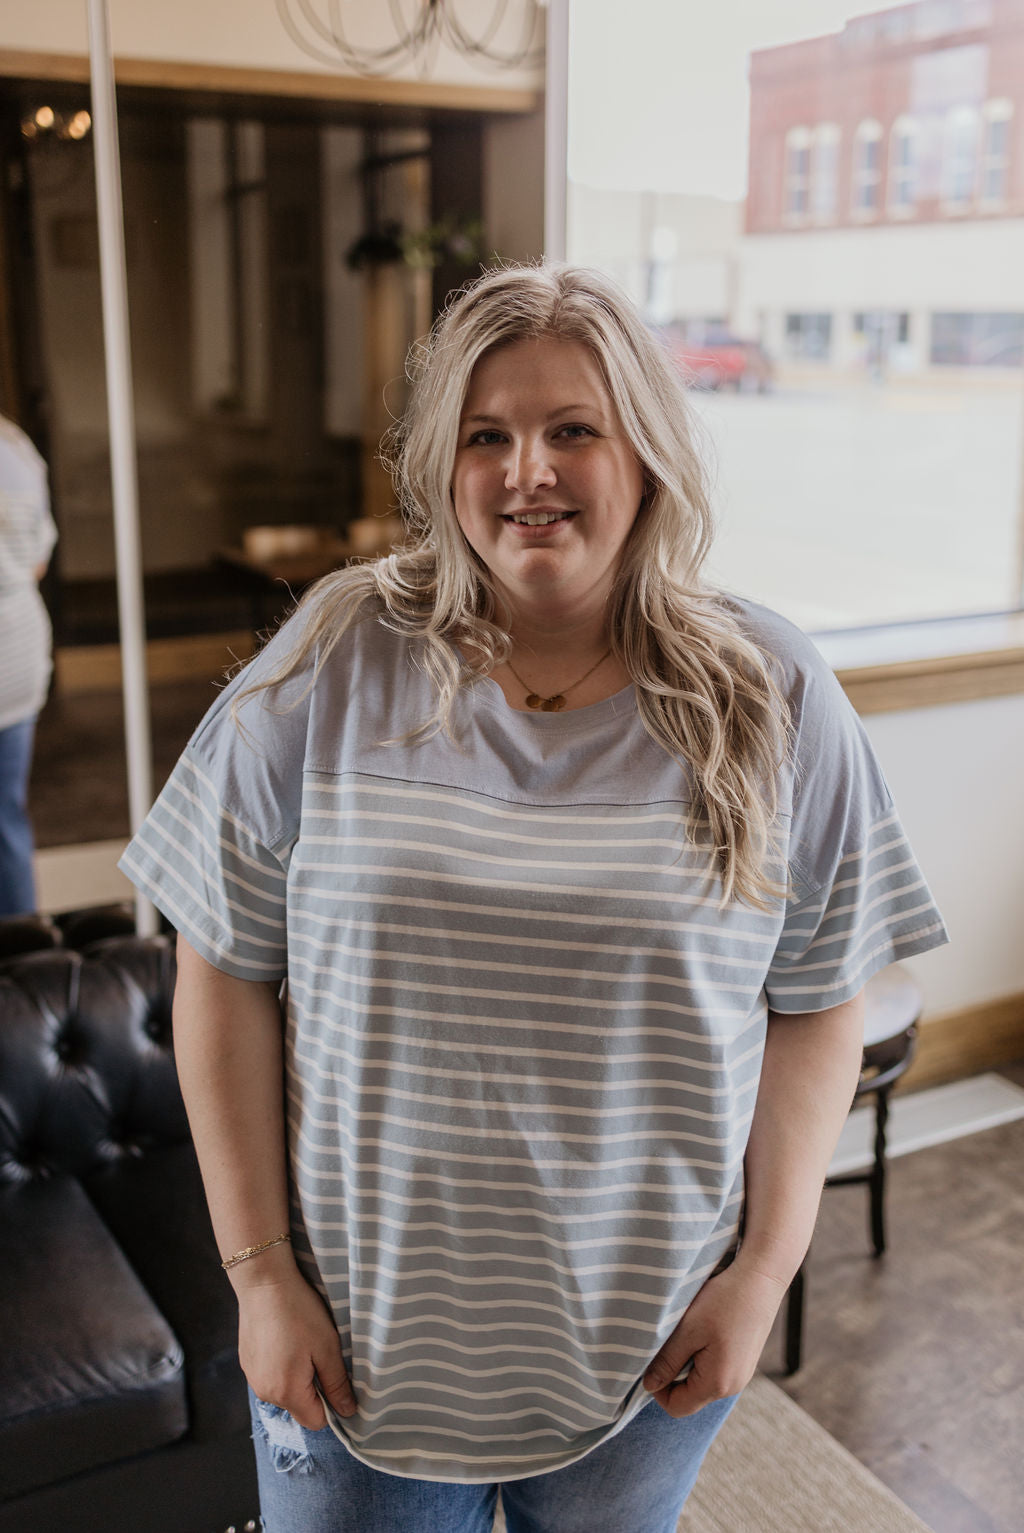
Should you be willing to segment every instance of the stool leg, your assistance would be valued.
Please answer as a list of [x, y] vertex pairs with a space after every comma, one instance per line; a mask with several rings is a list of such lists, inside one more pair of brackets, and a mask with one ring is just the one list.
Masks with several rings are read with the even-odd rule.
[[875, 1257], [880, 1257], [886, 1250], [885, 1215], [886, 1159], [886, 1131], [889, 1108], [889, 1087], [884, 1087], [877, 1092], [876, 1099], [874, 1164], [870, 1179], [870, 1214], [871, 1232]]
[[804, 1311], [805, 1285], [805, 1265], [801, 1264], [788, 1289], [785, 1328], [785, 1373], [790, 1376], [800, 1369], [802, 1358], [802, 1335]]

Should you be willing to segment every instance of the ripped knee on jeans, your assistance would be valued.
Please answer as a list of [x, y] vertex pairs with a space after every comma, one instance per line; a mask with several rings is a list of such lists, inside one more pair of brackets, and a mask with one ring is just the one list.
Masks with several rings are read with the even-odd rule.
[[257, 1397], [255, 1403], [258, 1420], [270, 1451], [273, 1467], [279, 1473], [295, 1472], [311, 1473], [313, 1466], [302, 1428], [288, 1412]]

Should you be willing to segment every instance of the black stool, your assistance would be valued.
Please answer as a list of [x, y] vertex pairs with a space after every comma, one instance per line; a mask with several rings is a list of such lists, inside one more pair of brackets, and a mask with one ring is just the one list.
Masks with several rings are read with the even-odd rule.
[[[911, 1064], [922, 1003], [920, 994], [908, 975], [896, 964], [874, 976], [867, 984], [865, 996], [864, 1049], [860, 1078], [855, 1092], [854, 1103], [873, 1094], [875, 1103], [875, 1129], [873, 1162], [866, 1170], [828, 1176], [824, 1186], [868, 1185], [870, 1232], [875, 1258], [885, 1252], [886, 1133], [890, 1090]], [[789, 1376], [801, 1366], [806, 1258], [792, 1281], [787, 1295], [785, 1329], [785, 1371]]]

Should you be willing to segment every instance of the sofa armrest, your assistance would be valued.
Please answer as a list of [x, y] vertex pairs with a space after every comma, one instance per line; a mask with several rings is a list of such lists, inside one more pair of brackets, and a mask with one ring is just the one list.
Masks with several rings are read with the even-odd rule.
[[4, 1343], [0, 1351], [0, 1499], [7, 1499], [66, 1477], [179, 1439], [188, 1428], [181, 1346], [80, 1187], [69, 1177], [54, 1177], [0, 1187], [0, 1302]]

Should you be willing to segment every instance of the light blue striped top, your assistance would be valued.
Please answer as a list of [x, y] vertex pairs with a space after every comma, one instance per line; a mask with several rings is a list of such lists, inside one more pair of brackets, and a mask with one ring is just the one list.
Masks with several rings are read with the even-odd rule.
[[879, 966], [944, 941], [943, 926], [912, 857], [860, 724], [813, 646], [780, 618], [748, 606], [744, 620], [784, 667], [796, 723], [795, 770], [784, 771], [782, 833], [793, 895], [767, 914], [736, 904], [723, 911], [686, 825], [700, 837], [687, 774], [642, 728], [631, 688], [595, 705], [555, 715], [512, 711], [494, 682], [479, 683], [458, 701], [455, 736], [388, 744], [433, 713], [433, 697], [412, 645], [370, 618], [353, 628], [309, 688], [310, 671], [240, 706], [241, 732], [227, 710], [231, 697], [295, 640], [291, 624], [210, 709], [122, 865], [211, 964], [246, 980], [288, 979], [287, 1088], [296, 1252], [334, 1312], [360, 1404], [356, 1418], [331, 1423], [361, 1461], [393, 1473], [450, 1481], [506, 1480], [572, 1463], [620, 1427], [648, 1400], [639, 1378], [701, 1284], [736, 1248], [743, 1195], [742, 1162], [758, 1081], [768, 1011], [819, 1011], [853, 996]]
[[46, 563], [56, 540], [56, 529], [51, 515], [46, 466], [28, 436], [14, 423], [0, 415], [0, 730], [35, 717], [45, 700], [51, 669], [51, 630], [49, 616], [36, 585], [39, 568]]

